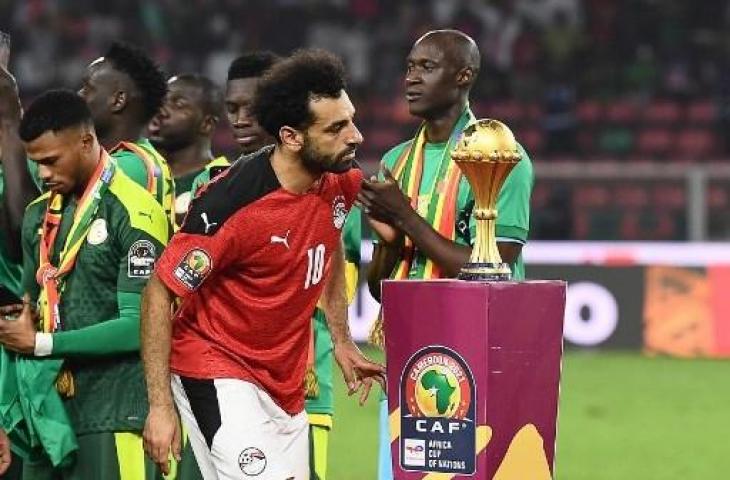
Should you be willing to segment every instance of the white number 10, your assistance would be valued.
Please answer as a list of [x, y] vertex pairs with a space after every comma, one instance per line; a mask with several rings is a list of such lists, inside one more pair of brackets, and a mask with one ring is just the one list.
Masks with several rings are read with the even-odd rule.
[[321, 281], [323, 273], [325, 252], [325, 247], [322, 243], [316, 246], [316, 247], [308, 249], [307, 253], [308, 255], [308, 266], [306, 279], [304, 289], [308, 289], [311, 285], [316, 285]]

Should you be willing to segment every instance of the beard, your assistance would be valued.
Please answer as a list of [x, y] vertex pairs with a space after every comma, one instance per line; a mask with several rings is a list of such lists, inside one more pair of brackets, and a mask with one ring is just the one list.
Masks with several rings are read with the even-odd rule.
[[305, 136], [304, 143], [300, 155], [302, 162], [307, 169], [314, 172], [320, 172], [343, 173], [351, 169], [353, 165], [353, 160], [343, 160], [344, 157], [354, 152], [355, 148], [347, 148], [336, 154], [327, 155], [322, 153], [314, 146], [309, 138]]

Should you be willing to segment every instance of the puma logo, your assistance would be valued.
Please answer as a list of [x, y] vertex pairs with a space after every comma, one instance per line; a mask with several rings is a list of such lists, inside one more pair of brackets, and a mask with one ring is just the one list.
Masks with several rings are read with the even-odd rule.
[[153, 221], [152, 214], [151, 210], [150, 212], [137, 211], [140, 216], [147, 217], [151, 223]]
[[200, 214], [201, 218], [205, 224], [205, 233], [207, 234], [211, 228], [217, 225], [217, 222], [209, 222], [207, 214], [207, 212], [204, 212]]
[[273, 244], [283, 244], [289, 251], [290, 247], [288, 241], [288, 237], [290, 233], [290, 230], [287, 230], [286, 234], [283, 236], [271, 235], [270, 243]]

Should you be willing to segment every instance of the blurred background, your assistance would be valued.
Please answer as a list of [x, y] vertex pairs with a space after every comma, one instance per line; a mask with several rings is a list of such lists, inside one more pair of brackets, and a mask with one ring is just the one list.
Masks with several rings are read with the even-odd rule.
[[[416, 126], [403, 101], [404, 60], [414, 41], [428, 30], [443, 27], [462, 29], [476, 39], [482, 54], [482, 69], [471, 99], [476, 116], [505, 120], [531, 155], [538, 175], [532, 199], [531, 243], [525, 248], [528, 278], [563, 278], [570, 282], [565, 327], [566, 346], [557, 460], [557, 479], [724, 479], [730, 470], [728, 362], [722, 360], [730, 355], [730, 247], [730, 135], [730, 1], [591, 0], [312, 0], [220, 1], [208, 0], [0, 0], [0, 28], [12, 34], [11, 66], [25, 100], [51, 86], [76, 87], [84, 67], [114, 40], [123, 39], [145, 47], [168, 73], [203, 72], [222, 86], [230, 61], [244, 51], [267, 48], [283, 55], [300, 46], [318, 46], [336, 52], [345, 60], [365, 142], [359, 158], [367, 170], [374, 170], [383, 152], [413, 135]], [[332, 455], [332, 479], [375, 479], [375, 405], [360, 410], [340, 392]], [[363, 288], [351, 310], [354, 335], [363, 340], [378, 307]], [[236, 150], [224, 125], [215, 137], [220, 154]], [[363, 243], [364, 263], [368, 261], [371, 246]]]

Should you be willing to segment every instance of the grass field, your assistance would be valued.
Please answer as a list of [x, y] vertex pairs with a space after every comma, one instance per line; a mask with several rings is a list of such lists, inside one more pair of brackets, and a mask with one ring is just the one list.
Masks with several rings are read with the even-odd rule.
[[[558, 434], [556, 480], [721, 480], [730, 479], [730, 361], [688, 360], [643, 357], [637, 354], [619, 353], [569, 352], [564, 358]], [[355, 399], [347, 398], [341, 380], [337, 377], [335, 384], [337, 391], [335, 428], [331, 440], [329, 480], [370, 480], [376, 478], [377, 412], [377, 394], [361, 409]]]

